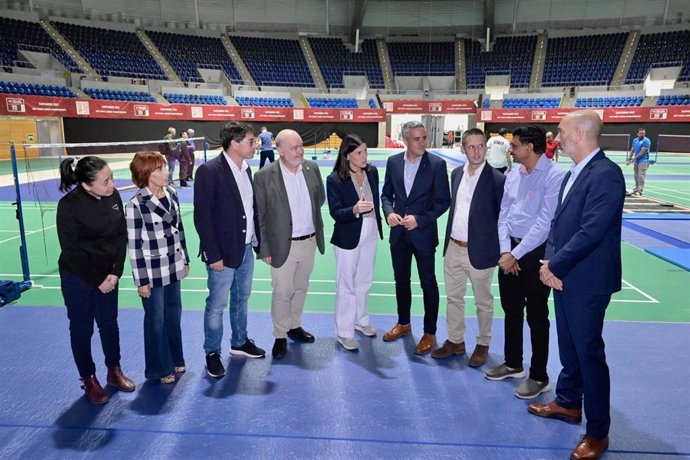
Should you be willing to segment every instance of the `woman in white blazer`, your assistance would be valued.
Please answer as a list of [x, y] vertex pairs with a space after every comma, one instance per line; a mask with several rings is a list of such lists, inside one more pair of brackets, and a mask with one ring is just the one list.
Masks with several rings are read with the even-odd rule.
[[133, 182], [141, 189], [127, 204], [126, 215], [129, 254], [135, 284], [142, 299], [144, 310], [145, 377], [149, 379], [160, 379], [161, 383], [174, 383], [177, 375], [186, 371], [181, 335], [181, 305], [180, 282], [189, 273], [189, 260], [178, 198], [173, 188], [168, 185], [168, 173], [166, 158], [158, 152], [138, 152], [130, 164]]

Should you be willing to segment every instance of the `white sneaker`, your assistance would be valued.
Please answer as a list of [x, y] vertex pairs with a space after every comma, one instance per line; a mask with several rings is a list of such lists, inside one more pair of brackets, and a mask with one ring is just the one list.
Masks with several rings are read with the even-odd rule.
[[352, 338], [349, 338], [337, 337], [337, 342], [345, 349], [349, 351], [355, 351], [359, 349], [359, 345], [357, 341]]
[[355, 330], [368, 337], [376, 337], [377, 333], [376, 329], [370, 325], [362, 326], [355, 325]]

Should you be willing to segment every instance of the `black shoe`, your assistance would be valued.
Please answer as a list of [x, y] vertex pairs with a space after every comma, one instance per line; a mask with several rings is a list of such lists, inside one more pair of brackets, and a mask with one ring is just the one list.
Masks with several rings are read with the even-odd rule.
[[231, 345], [230, 353], [234, 355], [243, 356], [251, 358], [261, 358], [265, 357], [265, 351], [255, 345], [254, 341], [248, 338], [243, 345], [236, 347]]
[[272, 351], [273, 357], [277, 359], [282, 359], [286, 355], [287, 351], [287, 338], [276, 338]]
[[288, 331], [287, 334], [292, 340], [308, 343], [313, 343], [315, 340], [314, 336], [306, 331], [302, 327], [298, 327]]
[[219, 378], [225, 376], [225, 369], [221, 361], [220, 353], [213, 352], [206, 355], [206, 363], [207, 371], [208, 375], [215, 378]]

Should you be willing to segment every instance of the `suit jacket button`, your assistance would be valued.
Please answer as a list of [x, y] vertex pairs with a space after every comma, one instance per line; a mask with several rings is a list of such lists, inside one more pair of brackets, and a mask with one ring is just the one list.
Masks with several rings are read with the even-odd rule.
[[242, 230], [242, 233], [246, 233], [246, 230]]

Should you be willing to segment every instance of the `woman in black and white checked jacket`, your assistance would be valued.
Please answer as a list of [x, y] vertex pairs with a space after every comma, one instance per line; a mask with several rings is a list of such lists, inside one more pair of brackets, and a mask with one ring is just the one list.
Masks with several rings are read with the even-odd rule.
[[189, 274], [189, 260], [178, 198], [173, 188], [168, 185], [168, 171], [165, 157], [157, 152], [138, 152], [130, 164], [133, 182], [141, 189], [127, 204], [126, 215], [129, 254], [134, 279], [145, 310], [144, 327], [145, 362], [145, 378], [158, 379], [163, 383], [174, 383], [176, 375], [186, 371], [182, 345], [180, 322], [181, 318], [181, 306], [180, 281]]

